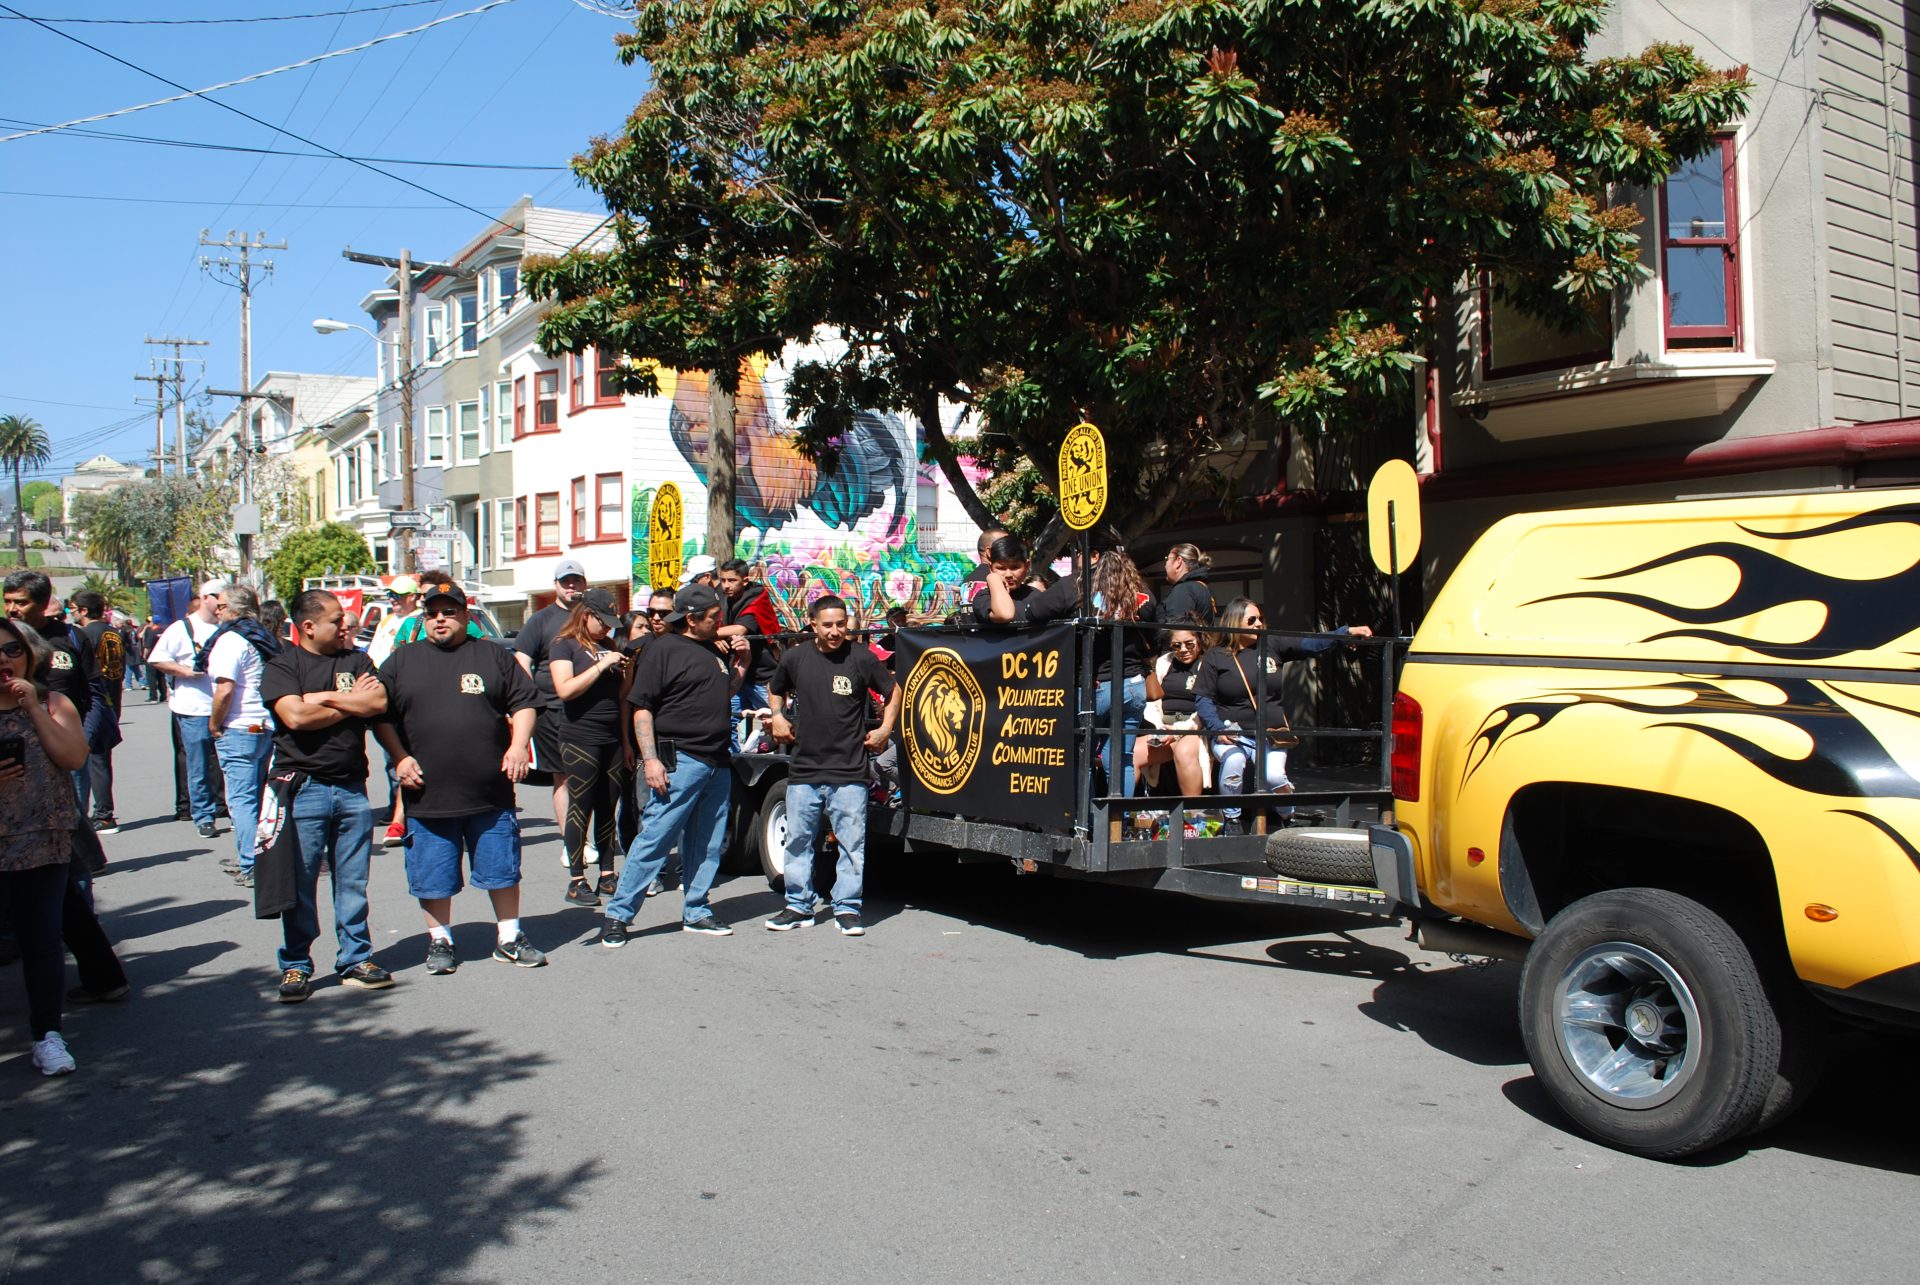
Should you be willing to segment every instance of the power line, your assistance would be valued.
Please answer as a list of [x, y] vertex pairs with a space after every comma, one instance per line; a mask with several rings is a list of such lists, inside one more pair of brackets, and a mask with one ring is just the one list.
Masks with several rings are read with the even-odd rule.
[[[295, 140], [423, 193], [511, 230], [511, 226], [490, 213], [427, 187], [415, 181], [348, 156], [324, 144], [276, 126], [248, 112], [179, 83], [70, 34], [39, 22], [43, 29], [130, 69], [183, 91], [186, 96], [197, 97], [210, 104]], [[491, 0], [486, 4], [461, 14], [434, 20], [439, 22], [482, 12], [513, 0]], [[0, 4], [0, 10], [22, 17], [27, 17], [8, 5]], [[4, 142], [23, 135], [14, 135], [0, 140]]]
[[[386, 42], [416, 35], [439, 25], [480, 14], [515, 0], [487, 0], [476, 8], [435, 18], [418, 26], [380, 35], [358, 44], [199, 89], [193, 89], [137, 65], [8, 6], [0, 5], [8, 13], [82, 46], [182, 91], [175, 95], [38, 129], [0, 137], [0, 143], [66, 129], [72, 126], [106, 120], [195, 97], [235, 111], [240, 111], [205, 95], [211, 92], [236, 87], [334, 58], [360, 52]], [[300, 137], [246, 113], [241, 113], [257, 123], [294, 138]]]
[[61, 18], [43, 18], [20, 15], [0, 18], [0, 20], [21, 20], [64, 25], [225, 25], [281, 22], [368, 14], [440, 3], [444, 0], [396, 0], [396, 2], [356, 9], [303, 13], [298, 14], [208, 18], [156, 19], [99, 18], [95, 17]]
[[418, 211], [443, 209], [442, 205], [350, 204], [275, 202], [222, 202], [215, 198], [206, 199], [134, 197], [98, 194], [21, 191], [0, 189], [0, 196], [109, 202], [195, 206], [205, 207], [218, 205], [228, 208], [316, 209], [347, 210], [403, 210]]
[[[428, 160], [375, 156], [334, 156], [326, 153], [165, 138], [77, 128], [62, 131], [67, 135], [103, 140], [146, 144], [192, 149], [329, 161], [346, 160], [380, 164], [494, 171], [570, 172], [570, 166], [549, 164], [523, 164], [471, 161]], [[46, 128], [42, 123], [0, 116], [0, 122], [11, 127], [33, 129]]]

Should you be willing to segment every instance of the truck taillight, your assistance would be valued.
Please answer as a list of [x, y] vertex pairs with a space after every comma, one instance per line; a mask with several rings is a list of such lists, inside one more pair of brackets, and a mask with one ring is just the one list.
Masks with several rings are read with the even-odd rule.
[[1390, 761], [1392, 791], [1396, 799], [1403, 802], [1418, 802], [1420, 795], [1422, 736], [1422, 711], [1418, 702], [1404, 693], [1395, 693], [1392, 710], [1392, 745]]

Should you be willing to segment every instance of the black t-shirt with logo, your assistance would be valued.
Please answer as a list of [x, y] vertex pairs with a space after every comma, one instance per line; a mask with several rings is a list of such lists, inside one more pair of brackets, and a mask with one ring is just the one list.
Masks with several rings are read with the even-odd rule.
[[98, 672], [92, 647], [84, 632], [50, 618], [38, 630], [52, 652], [39, 677], [47, 687], [67, 697], [83, 720], [87, 717], [93, 704], [92, 681]]
[[123, 634], [103, 620], [88, 622], [81, 630], [94, 648], [99, 674], [110, 691], [124, 679], [126, 654]]
[[317, 655], [293, 645], [265, 662], [260, 685], [262, 702], [275, 714], [279, 727], [274, 738], [274, 764], [277, 769], [300, 770], [321, 783], [352, 788], [363, 787], [369, 775], [365, 738], [369, 720], [349, 716], [324, 728], [292, 729], [278, 716], [277, 703], [287, 697], [298, 699], [309, 692], [348, 692], [359, 677], [376, 671], [366, 654], [355, 649], [329, 655]]
[[[561, 736], [575, 745], [606, 745], [619, 740], [619, 698], [622, 679], [620, 667], [601, 672], [583, 695], [562, 702], [565, 720], [561, 726]], [[594, 666], [598, 655], [574, 638], [555, 639], [549, 648], [548, 664], [561, 660], [570, 662], [576, 677]]]
[[397, 649], [378, 672], [388, 691], [389, 715], [409, 753], [419, 762], [424, 779], [421, 789], [402, 789], [408, 816], [457, 818], [515, 806], [514, 786], [501, 770], [501, 759], [511, 744], [510, 714], [537, 707], [535, 685], [504, 646], [462, 637], [457, 647], [445, 648], [426, 640]]
[[825, 653], [813, 642], [794, 647], [785, 654], [770, 681], [769, 691], [792, 700], [788, 714], [795, 736], [789, 779], [797, 783], [826, 785], [857, 784], [867, 780], [867, 753], [862, 739], [866, 736], [871, 693], [888, 699], [895, 685], [892, 675], [867, 647], [848, 643], [835, 653]]
[[556, 602], [540, 609], [527, 619], [515, 637], [515, 651], [529, 658], [538, 695], [538, 707], [544, 710], [561, 711], [562, 704], [555, 691], [549, 666], [553, 641], [567, 622], [571, 612]]
[[1223, 645], [1209, 649], [1199, 663], [1200, 675], [1194, 695], [1211, 698], [1223, 719], [1251, 732], [1255, 724], [1253, 707], [1256, 694], [1264, 688], [1265, 725], [1269, 728], [1279, 727], [1287, 716], [1282, 698], [1282, 664], [1287, 660], [1321, 653], [1341, 645], [1332, 638], [1289, 639], [1269, 636], [1235, 654]]
[[652, 639], [637, 660], [637, 670], [628, 698], [631, 708], [651, 711], [656, 740], [673, 742], [676, 754], [689, 755], [712, 766], [723, 766], [729, 761], [731, 669], [712, 644], [695, 641], [682, 634], [669, 633]]
[[1196, 692], [1203, 657], [1185, 663], [1171, 657], [1160, 679], [1163, 691], [1162, 704], [1163, 716], [1170, 720], [1187, 718], [1196, 712]]

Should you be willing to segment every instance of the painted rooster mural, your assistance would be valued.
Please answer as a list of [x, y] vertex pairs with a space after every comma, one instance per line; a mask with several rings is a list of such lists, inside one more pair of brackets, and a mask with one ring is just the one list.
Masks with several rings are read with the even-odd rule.
[[[742, 527], [765, 532], [784, 527], [804, 506], [831, 528], [848, 529], [891, 505], [886, 536], [895, 540], [905, 538], [917, 480], [917, 453], [912, 433], [893, 416], [861, 411], [839, 445], [839, 455], [830, 471], [803, 456], [768, 404], [762, 368], [744, 366], [736, 406], [736, 507]], [[668, 425], [675, 445], [703, 485], [707, 482], [708, 390], [705, 372], [684, 372], [677, 375]]]

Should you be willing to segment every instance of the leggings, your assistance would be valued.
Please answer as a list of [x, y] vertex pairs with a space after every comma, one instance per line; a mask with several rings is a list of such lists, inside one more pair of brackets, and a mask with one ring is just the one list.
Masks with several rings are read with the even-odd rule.
[[567, 780], [568, 800], [564, 831], [571, 878], [584, 877], [584, 849], [590, 821], [599, 855], [599, 868], [604, 874], [613, 871], [617, 836], [617, 804], [623, 789], [625, 770], [623, 750], [617, 741], [600, 744], [579, 744], [562, 739], [560, 743], [560, 761]]
[[13, 926], [20, 943], [22, 976], [26, 987], [30, 1033], [34, 1042], [60, 1029], [65, 973], [65, 955], [62, 945], [62, 918], [64, 901], [68, 891], [69, 863], [64, 861], [23, 870], [0, 872], [0, 901], [11, 913]]

